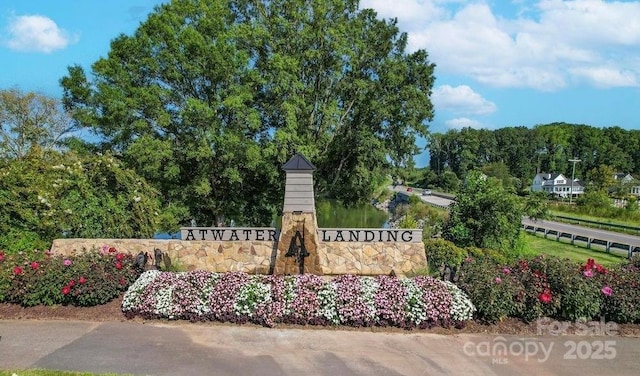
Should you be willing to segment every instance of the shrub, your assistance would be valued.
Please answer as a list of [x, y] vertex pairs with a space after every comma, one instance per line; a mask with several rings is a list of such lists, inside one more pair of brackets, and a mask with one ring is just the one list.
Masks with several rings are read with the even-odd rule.
[[500, 268], [491, 260], [487, 258], [467, 258], [462, 266], [458, 286], [467, 293], [477, 310], [477, 318], [482, 321], [491, 323], [499, 321], [511, 316], [517, 316], [522, 310], [523, 300], [519, 293], [524, 289], [518, 278], [512, 273], [510, 268]]
[[51, 243], [42, 240], [36, 233], [29, 231], [19, 231], [12, 229], [0, 236], [0, 248], [7, 254], [17, 254], [26, 250], [30, 251], [44, 249]]
[[424, 241], [427, 260], [430, 270], [434, 273], [439, 272], [444, 267], [449, 267], [456, 270], [466, 255], [465, 251], [449, 241], [442, 239], [430, 239], [425, 241]]
[[602, 307], [602, 312], [607, 320], [612, 320], [619, 323], [640, 323], [640, 291], [640, 257], [636, 256], [627, 263], [614, 268], [603, 278], [601, 291]]
[[466, 247], [465, 250], [470, 257], [478, 259], [486, 259], [498, 265], [505, 265], [507, 262], [507, 257], [500, 252], [496, 250], [474, 247]]
[[137, 279], [138, 274], [133, 266], [133, 258], [129, 255], [117, 252], [114, 248], [104, 248], [101, 253], [96, 250], [67, 257], [61, 256], [53, 256], [46, 252], [33, 252], [4, 256], [0, 270], [0, 298], [4, 301], [25, 306], [67, 304], [82, 306], [93, 306], [107, 303], [121, 294], [132, 283]]

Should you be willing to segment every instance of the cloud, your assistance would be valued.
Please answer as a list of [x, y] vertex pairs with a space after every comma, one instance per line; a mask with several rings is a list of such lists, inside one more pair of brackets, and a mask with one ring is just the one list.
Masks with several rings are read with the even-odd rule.
[[58, 27], [54, 21], [47, 17], [38, 15], [25, 15], [12, 18], [7, 28], [8, 39], [4, 41], [5, 45], [11, 49], [18, 51], [51, 53], [56, 50], [62, 49], [71, 43], [77, 41], [77, 36], [71, 35]]
[[435, 88], [431, 97], [433, 103], [437, 111], [440, 110], [447, 110], [457, 114], [482, 115], [490, 114], [495, 112], [497, 108], [493, 102], [487, 100], [468, 86], [464, 85], [453, 87], [449, 85], [443, 85]]
[[[392, 2], [377, 0], [362, 1], [374, 7], [382, 18], [397, 17], [400, 29], [409, 33], [408, 49], [426, 49], [440, 73], [466, 76], [478, 82], [496, 87], [510, 88], [519, 87], [551, 92], [572, 85], [584, 84], [599, 87], [640, 86], [640, 66], [637, 62], [640, 41], [640, 2], [589, 0], [550, 0], [505, 2], [485, 1], [465, 2], [441, 0], [408, 0]], [[427, 9], [434, 9], [431, 13], [425, 15]]]
[[445, 122], [446, 126], [451, 129], [460, 129], [469, 127], [474, 129], [487, 128], [486, 126], [479, 122], [475, 120], [463, 117], [459, 118], [451, 119]]

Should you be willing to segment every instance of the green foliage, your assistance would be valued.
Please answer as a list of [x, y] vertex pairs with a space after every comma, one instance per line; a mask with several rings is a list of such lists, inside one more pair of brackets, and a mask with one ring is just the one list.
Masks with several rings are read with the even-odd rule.
[[603, 313], [607, 320], [611, 320], [620, 323], [640, 323], [640, 310], [637, 309], [640, 307], [640, 255], [636, 255], [625, 264], [612, 268], [604, 279], [604, 285], [610, 287], [612, 291], [611, 296], [604, 296], [604, 300], [602, 304]]
[[609, 189], [615, 185], [615, 181], [614, 176], [616, 174], [616, 170], [610, 166], [604, 165], [600, 165], [590, 170], [587, 174], [587, 181], [589, 181], [589, 185], [587, 190], [592, 190], [604, 192], [606, 193]]
[[494, 178], [487, 177], [476, 171], [469, 174], [465, 183], [450, 210], [450, 216], [443, 229], [443, 237], [461, 247], [472, 246], [500, 250], [506, 253], [516, 248], [519, 240], [521, 222], [523, 211], [521, 204], [516, 196], [503, 188]]
[[18, 254], [19, 252], [35, 250], [48, 248], [51, 244], [50, 242], [43, 241], [36, 232], [28, 231], [21, 231], [11, 228], [7, 232], [0, 235], [0, 250], [6, 251], [6, 254]]
[[22, 158], [34, 149], [51, 150], [60, 145], [62, 140], [68, 133], [73, 132], [76, 128], [70, 117], [60, 109], [60, 104], [58, 100], [43, 94], [31, 92], [25, 93], [16, 88], [0, 90], [0, 158], [7, 158], [11, 159]]
[[530, 219], [535, 220], [541, 220], [548, 219], [549, 217], [548, 195], [544, 192], [532, 192], [526, 196], [524, 206], [524, 212]]
[[608, 298], [600, 289], [609, 284], [607, 270], [594, 263], [579, 264], [569, 260], [545, 256], [537, 256], [514, 262], [507, 266], [496, 263], [487, 258], [471, 258], [463, 263], [459, 281], [460, 287], [467, 292], [478, 309], [478, 318], [485, 321], [494, 322], [509, 317], [516, 317], [528, 322], [544, 317], [570, 321], [599, 319]]
[[495, 264], [500, 265], [505, 265], [508, 261], [507, 257], [502, 253], [498, 251], [491, 249], [486, 249], [475, 247], [467, 247], [465, 249], [469, 257], [476, 259], [480, 259], [487, 260]]
[[607, 210], [612, 207], [612, 202], [607, 193], [607, 192], [600, 190], [588, 190], [576, 200], [577, 205], [586, 209], [591, 212], [595, 212], [605, 210]]
[[93, 306], [107, 303], [125, 291], [129, 285], [137, 279], [139, 272], [134, 268], [132, 256], [117, 252], [114, 248], [105, 248], [100, 251], [94, 250], [67, 257], [61, 256], [52, 256], [43, 252], [32, 252], [27, 254], [7, 255], [0, 261], [0, 301], [19, 304], [25, 306], [67, 304], [79, 306]]
[[[625, 130], [619, 127], [611, 127], [597, 128], [586, 125], [558, 123], [530, 127], [507, 127], [492, 131], [468, 128], [457, 130], [451, 130], [443, 134], [430, 134], [428, 141], [430, 160], [430, 169], [440, 176], [448, 169], [464, 180], [469, 172], [476, 169], [483, 169], [488, 176], [497, 176], [507, 183], [507, 176], [514, 178], [509, 185], [515, 186], [519, 185], [521, 190], [527, 190], [531, 180], [537, 172], [550, 172], [561, 173], [571, 178], [573, 167], [568, 160], [575, 157], [582, 161], [575, 166], [575, 177], [584, 180], [601, 166], [609, 166], [610, 170], [606, 171], [602, 170], [595, 176], [596, 186], [608, 188], [606, 180], [611, 179], [611, 172], [627, 172], [634, 176], [640, 176], [640, 130]], [[626, 189], [621, 189], [620, 196], [626, 195]], [[509, 169], [503, 169], [502, 163]]]
[[[13, 250], [25, 250], [37, 246], [41, 249], [48, 247], [53, 239], [65, 237], [94, 238], [120, 238], [151, 237], [158, 229], [158, 216], [160, 209], [156, 191], [130, 169], [124, 168], [116, 158], [110, 155], [79, 156], [70, 152], [62, 154], [57, 152], [38, 153], [34, 152], [20, 159], [0, 162], [0, 232], [6, 235], [0, 237], [0, 247]], [[165, 217], [166, 224], [173, 222]]]
[[402, 217], [398, 223], [398, 227], [404, 229], [414, 229], [419, 227], [418, 224], [417, 220], [413, 217], [409, 215], [406, 215]]
[[360, 9], [358, 0], [339, 1], [327, 0], [230, 1], [226, 0], [200, 1], [177, 0], [157, 7], [131, 36], [121, 35], [113, 40], [108, 56], [95, 62], [89, 75], [79, 66], [70, 67], [62, 81], [65, 105], [77, 122], [96, 131], [104, 141], [101, 148], [122, 150], [124, 162], [160, 191], [164, 206], [174, 205], [181, 222], [192, 219], [205, 224], [232, 220], [247, 225], [269, 224], [282, 200], [283, 181], [281, 167], [295, 152], [301, 152], [316, 165], [316, 193], [351, 204], [368, 201], [391, 165], [411, 167], [414, 155], [420, 151], [415, 140], [428, 134], [425, 124], [434, 117], [429, 95], [434, 83], [434, 67], [424, 50], [406, 53], [407, 35], [399, 31], [395, 20], [380, 20], [371, 9]]
[[438, 186], [444, 190], [445, 192], [454, 193], [458, 191], [460, 186], [460, 180], [455, 172], [449, 171], [445, 171], [440, 177], [439, 181]]
[[424, 241], [426, 255], [429, 268], [433, 274], [440, 271], [440, 269], [444, 267], [457, 268], [466, 256], [466, 252], [451, 242], [441, 239], [429, 239]]
[[497, 265], [487, 258], [483, 258], [477, 259], [471, 258], [465, 261], [461, 269], [458, 285], [461, 289], [467, 293], [477, 309], [477, 318], [482, 321], [491, 323], [503, 320], [508, 317], [518, 316], [518, 313], [522, 311], [523, 303], [521, 300], [515, 300], [522, 288], [521, 284], [517, 277], [511, 273], [505, 273], [498, 268]]

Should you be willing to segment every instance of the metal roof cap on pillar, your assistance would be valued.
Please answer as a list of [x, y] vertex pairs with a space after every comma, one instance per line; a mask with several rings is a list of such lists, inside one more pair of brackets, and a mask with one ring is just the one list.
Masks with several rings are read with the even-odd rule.
[[285, 171], [315, 171], [316, 169], [314, 165], [310, 162], [302, 155], [299, 153], [295, 154], [290, 160], [283, 165], [282, 168]]

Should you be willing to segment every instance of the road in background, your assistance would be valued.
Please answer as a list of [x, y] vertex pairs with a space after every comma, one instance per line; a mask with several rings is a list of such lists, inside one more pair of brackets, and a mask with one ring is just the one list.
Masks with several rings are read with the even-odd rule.
[[[528, 229], [531, 228], [544, 229], [558, 238], [563, 237], [575, 238], [590, 243], [589, 239], [594, 240], [598, 243], [604, 243], [605, 248], [608, 241], [617, 251], [624, 251], [629, 257], [634, 252], [640, 251], [640, 236], [629, 235], [617, 232], [598, 229], [577, 225], [568, 224], [560, 222], [544, 220], [532, 220], [525, 217], [522, 221], [522, 226]], [[433, 194], [429, 195], [422, 195], [422, 189], [414, 188], [409, 191], [407, 186], [396, 186], [391, 188], [393, 191], [407, 195], [418, 195], [425, 202], [431, 205], [442, 208], [447, 208], [455, 201], [450, 199], [438, 196]]]

